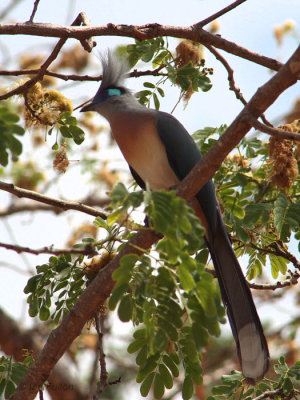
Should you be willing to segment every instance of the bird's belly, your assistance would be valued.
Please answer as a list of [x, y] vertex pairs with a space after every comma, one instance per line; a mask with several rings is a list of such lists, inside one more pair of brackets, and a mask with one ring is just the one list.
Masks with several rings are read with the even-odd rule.
[[119, 147], [128, 163], [137, 173], [143, 180], [149, 184], [152, 190], [165, 189], [167, 190], [171, 187], [177, 184], [179, 180], [170, 166], [167, 157], [165, 147], [161, 141], [154, 125], [151, 121], [144, 122], [141, 130], [138, 126], [129, 126], [124, 130], [124, 125], [118, 129], [118, 127], [112, 127], [112, 133], [117, 142]]

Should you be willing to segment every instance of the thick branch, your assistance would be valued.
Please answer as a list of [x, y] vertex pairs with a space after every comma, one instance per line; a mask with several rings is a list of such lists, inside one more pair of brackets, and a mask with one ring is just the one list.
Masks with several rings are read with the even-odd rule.
[[[121, 257], [128, 253], [141, 254], [140, 249], [149, 249], [159, 238], [149, 230], [143, 230], [134, 235], [115, 258], [103, 269], [99, 271], [96, 277], [82, 294], [71, 311], [62, 321], [60, 326], [51, 333], [44, 348], [36, 362], [28, 371], [11, 399], [15, 400], [25, 399], [32, 400], [54, 366], [72, 342], [80, 333], [85, 323], [104, 302], [110, 294], [114, 284], [111, 276], [113, 271], [118, 268]], [[183, 198], [191, 199], [200, 188], [216, 171], [225, 157], [247, 133], [251, 127], [247, 117], [249, 113], [257, 118], [268, 108], [283, 91], [297, 81], [296, 77], [300, 70], [300, 46], [283, 68], [272, 79], [259, 89], [245, 108], [227, 130], [221, 138], [197, 165], [179, 186], [178, 191]]]
[[91, 215], [95, 217], [99, 216], [104, 219], [107, 218], [106, 214], [92, 207], [76, 202], [56, 199], [30, 190], [19, 188], [12, 184], [7, 183], [0, 181], [0, 189], [10, 193], [18, 197], [22, 197], [29, 198], [36, 201], [47, 204], [51, 206], [65, 210], [71, 210], [69, 209], [75, 210]]
[[188, 39], [207, 45], [212, 45], [227, 52], [278, 72], [282, 64], [276, 60], [264, 56], [251, 51], [223, 38], [219, 35], [212, 34], [200, 28], [196, 24], [190, 27], [180, 27], [157, 24], [150, 24], [138, 26], [136, 25], [115, 25], [110, 23], [105, 26], [89, 27], [62, 26], [58, 25], [35, 23], [36, 24], [17, 23], [19, 24], [4, 24], [0, 25], [0, 35], [26, 35], [48, 37], [57, 37], [61, 38], [65, 41], [69, 38], [74, 38], [79, 40], [83, 40], [95, 36], [116, 36], [129, 37], [140, 40], [166, 36]]

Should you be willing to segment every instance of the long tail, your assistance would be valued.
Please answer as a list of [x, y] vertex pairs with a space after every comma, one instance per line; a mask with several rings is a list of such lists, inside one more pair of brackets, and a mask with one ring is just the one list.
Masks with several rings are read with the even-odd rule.
[[216, 229], [208, 244], [219, 283], [224, 304], [227, 310], [228, 315], [234, 338], [236, 343], [238, 355], [244, 376], [245, 376], [250, 384], [261, 379], [269, 368], [269, 354], [268, 347], [250, 290], [245, 279], [239, 263], [233, 250], [219, 210], [216, 223]]

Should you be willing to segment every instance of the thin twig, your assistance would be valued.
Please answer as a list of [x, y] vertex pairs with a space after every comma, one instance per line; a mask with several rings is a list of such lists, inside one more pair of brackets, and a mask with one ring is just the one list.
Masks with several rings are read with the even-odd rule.
[[43, 123], [43, 122], [39, 116], [40, 115], [37, 115], [30, 105], [28, 101], [27, 92], [24, 92], [23, 94], [25, 106], [29, 111], [33, 117], [34, 118], [38, 120], [42, 125]]
[[77, 202], [62, 200], [54, 198], [29, 190], [20, 188], [12, 184], [7, 183], [0, 180], [0, 189], [10, 193], [18, 197], [22, 197], [27, 198], [46, 204], [66, 210], [76, 210], [87, 214], [96, 217], [100, 216], [101, 218], [106, 219], [108, 215], [92, 207]]
[[[63, 74], [47, 70], [44, 74], [46, 76], [51, 76], [66, 81], [72, 80], [73, 81], [99, 81], [102, 79], [102, 75], [95, 76], [85, 75], [67, 74]], [[161, 65], [161, 66], [153, 70], [148, 70], [142, 71], [134, 70], [128, 74], [128, 78], [129, 77], [154, 76], [167, 76], [167, 73], [160, 72], [161, 69], [165, 67], [165, 65]], [[8, 71], [4, 70], [0, 70], [0, 76], [11, 76], [30, 75], [34, 75], [38, 73], [41, 69], [30, 69], [28, 70], [14, 70]]]
[[235, 94], [236, 98], [239, 100], [246, 106], [247, 102], [243, 96], [239, 88], [236, 86], [234, 78], [234, 72], [227, 61], [213, 46], [209, 45], [205, 45], [205, 46], [216, 58], [218, 60], [221, 62], [227, 71], [228, 75], [229, 87]]
[[27, 22], [28, 23], [33, 23], [33, 20], [37, 10], [40, 0], [35, 0], [33, 8], [33, 10], [29, 19]]
[[[262, 291], [269, 290], [274, 291], [278, 289], [283, 289], [281, 288], [289, 287], [295, 285], [297, 285], [298, 281], [300, 278], [300, 274], [298, 273], [291, 273], [290, 271], [290, 274], [289, 278], [284, 280], [285, 281], [278, 281], [274, 284], [260, 284], [247, 281], [248, 286], [252, 289], [259, 290], [264, 290]], [[212, 269], [208, 267], [204, 269], [206, 270], [205, 271], [210, 274], [216, 278], [216, 274], [214, 269]]]
[[32, 249], [28, 247], [26, 247], [4, 243], [0, 243], [0, 248], [5, 248], [5, 249], [14, 251], [18, 253], [26, 252], [27, 253], [35, 255], [46, 254], [54, 255], [57, 256], [65, 254], [74, 254], [94, 256], [98, 254], [94, 249], [92, 245], [87, 244], [83, 249], [54, 249], [52, 245], [48, 247], [46, 246], [42, 248], [38, 249]]
[[300, 133], [297, 133], [289, 132], [279, 129], [268, 126], [260, 122], [256, 119], [253, 117], [249, 115], [249, 121], [253, 127], [254, 127], [258, 130], [268, 134], [272, 136], [276, 136], [281, 138], [295, 141], [300, 142]]
[[97, 312], [96, 311], [94, 315], [95, 325], [98, 337], [98, 349], [99, 353], [100, 375], [100, 379], [97, 385], [96, 393], [93, 396], [93, 400], [95, 400], [99, 399], [105, 387], [108, 386], [108, 373], [106, 368], [106, 364], [105, 355], [103, 348], [103, 335], [102, 330], [100, 327], [101, 320], [100, 322], [100, 318], [104, 316], [99, 316]]
[[194, 24], [197, 26], [202, 27], [213, 21], [223, 15], [227, 13], [238, 6], [248, 0], [237, 0], [237, 1], [219, 11], [218, 12], [203, 20], [198, 23]]
[[[234, 78], [234, 72], [227, 61], [213, 46], [209, 45], [205, 45], [205, 46], [216, 58], [218, 60], [221, 62], [227, 71], [228, 75], [229, 87], [235, 94], [237, 99], [241, 101], [243, 105], [246, 105], [247, 103], [239, 88], [236, 86]], [[267, 120], [263, 113], [260, 117], [268, 127], [273, 125], [271, 123], [267, 121]]]
[[[26, 201], [27, 202], [22, 202], [22, 199], [20, 202], [14, 203], [6, 207], [0, 208], [0, 217], [5, 217], [13, 215], [20, 213], [28, 212], [32, 213], [33, 212], [51, 212], [58, 215], [64, 212], [65, 210], [61, 208], [54, 206], [50, 206], [45, 204], [39, 204], [35, 202], [30, 203]], [[79, 204], [84, 204], [87, 206], [91, 206], [104, 207], [108, 205], [111, 201], [108, 197], [104, 198], [92, 197], [90, 196], [78, 201]]]
[[[67, 41], [68, 37], [62, 37], [57, 43], [49, 57], [45, 61], [40, 68], [38, 73], [34, 77], [27, 81], [22, 85], [21, 85], [7, 93], [1, 96], [0, 95], [0, 100], [4, 100], [14, 95], [25, 93], [38, 81], [42, 80], [47, 70], [51, 63], [55, 60], [66, 41]], [[71, 25], [80, 25], [82, 22], [82, 17], [83, 13], [80, 13]], [[85, 41], [85, 39], [82, 39], [81, 42]], [[33, 24], [26, 24], [31, 26]]]

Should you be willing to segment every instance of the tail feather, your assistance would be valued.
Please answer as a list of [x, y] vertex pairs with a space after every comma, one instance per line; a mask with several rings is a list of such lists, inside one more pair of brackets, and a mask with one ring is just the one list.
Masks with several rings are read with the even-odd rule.
[[224, 304], [227, 310], [229, 320], [236, 343], [238, 355], [243, 373], [249, 382], [254, 382], [261, 379], [268, 369], [269, 363], [269, 353], [267, 344], [256, 308], [249, 288], [245, 279], [239, 263], [233, 250], [220, 213], [219, 210], [214, 235], [210, 235], [209, 243], [208, 244], [219, 283]]

